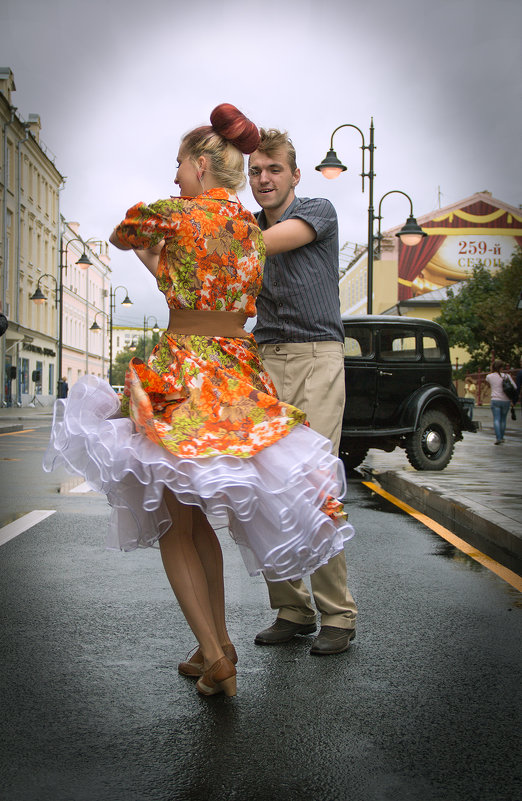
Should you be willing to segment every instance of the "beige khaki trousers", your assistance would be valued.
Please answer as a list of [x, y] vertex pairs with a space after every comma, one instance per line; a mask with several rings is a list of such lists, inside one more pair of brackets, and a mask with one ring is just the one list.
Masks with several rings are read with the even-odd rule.
[[[337, 342], [323, 341], [306, 343], [285, 343], [259, 346], [260, 356], [273, 381], [279, 398], [304, 411], [311, 427], [332, 441], [332, 452], [337, 453], [339, 448], [345, 393], [343, 345]], [[319, 610], [322, 625], [329, 625], [341, 628], [354, 628], [357, 612], [357, 607], [347, 585], [346, 555], [342, 551], [310, 576], [310, 580], [315, 608], [304, 580], [275, 582], [267, 581], [271, 607], [278, 610], [278, 617], [298, 623], [314, 623]]]

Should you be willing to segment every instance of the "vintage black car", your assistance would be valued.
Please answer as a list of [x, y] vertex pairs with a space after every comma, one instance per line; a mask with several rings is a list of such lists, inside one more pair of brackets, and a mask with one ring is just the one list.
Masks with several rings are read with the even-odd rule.
[[477, 431], [478, 425], [472, 421], [469, 403], [458, 397], [453, 383], [447, 335], [440, 325], [424, 319], [382, 315], [351, 317], [344, 321], [346, 405], [344, 410], [340, 454], [347, 470], [360, 465], [371, 447], [390, 452], [397, 447], [404, 448], [409, 461], [416, 470], [443, 470], [452, 458], [455, 442], [462, 440], [462, 431]]

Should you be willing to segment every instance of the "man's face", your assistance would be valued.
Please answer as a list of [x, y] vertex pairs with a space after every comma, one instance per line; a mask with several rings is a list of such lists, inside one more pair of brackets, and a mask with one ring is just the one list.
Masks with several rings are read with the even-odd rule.
[[295, 195], [294, 190], [300, 179], [300, 171], [291, 172], [287, 155], [284, 149], [280, 149], [268, 154], [256, 151], [249, 157], [249, 180], [253, 195], [258, 204], [265, 210], [277, 210], [281, 215], [293, 200]]

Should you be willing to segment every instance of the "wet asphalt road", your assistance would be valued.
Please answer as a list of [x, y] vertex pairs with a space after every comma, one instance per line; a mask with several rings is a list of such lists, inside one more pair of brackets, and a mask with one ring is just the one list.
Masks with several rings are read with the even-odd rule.
[[357, 536], [346, 544], [350, 587], [360, 608], [357, 637], [346, 654], [317, 658], [308, 653], [312, 637], [298, 638], [283, 647], [254, 646], [253, 635], [273, 619], [262, 577], [249, 578], [226, 530], [221, 533], [225, 559], [229, 628], [239, 654], [237, 698], [201, 698], [191, 680], [178, 676], [175, 665], [193, 647], [193, 639], [173, 597], [155, 550], [121, 554], [103, 550], [108, 508], [103, 497], [56, 492], [64, 474], [44, 475], [39, 467], [48, 427], [34, 432], [0, 437], [0, 525], [32, 509], [56, 509], [56, 513], [0, 547], [1, 672], [0, 679], [0, 798], [5, 801], [257, 801], [280, 798], [289, 801], [514, 801], [522, 796], [520, 768], [520, 677], [522, 597], [513, 588], [352, 479], [347, 492]]

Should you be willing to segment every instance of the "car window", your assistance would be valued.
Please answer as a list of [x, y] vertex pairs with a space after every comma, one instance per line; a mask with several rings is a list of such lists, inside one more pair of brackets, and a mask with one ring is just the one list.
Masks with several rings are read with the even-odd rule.
[[380, 355], [382, 360], [387, 361], [414, 361], [417, 357], [415, 330], [407, 329], [396, 329], [392, 332], [382, 330], [380, 334]]
[[434, 335], [423, 333], [422, 339], [423, 353], [425, 360], [439, 360], [443, 357], [443, 353], [439, 343]]
[[346, 357], [353, 358], [367, 358], [372, 356], [374, 351], [373, 344], [373, 333], [370, 329], [361, 327], [350, 327], [345, 333], [345, 343], [344, 352]]

